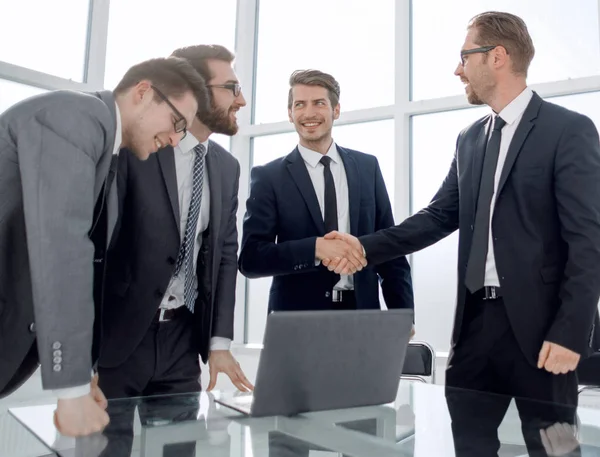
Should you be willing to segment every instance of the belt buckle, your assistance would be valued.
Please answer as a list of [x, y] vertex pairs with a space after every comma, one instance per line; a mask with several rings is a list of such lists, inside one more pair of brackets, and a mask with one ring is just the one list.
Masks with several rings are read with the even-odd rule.
[[485, 300], [493, 300], [498, 298], [498, 297], [495, 286], [488, 286], [484, 288], [485, 294]]
[[169, 319], [165, 319], [164, 316], [167, 310], [165, 308], [161, 308], [160, 310], [159, 317], [158, 321], [161, 322], [166, 322], [171, 320]]

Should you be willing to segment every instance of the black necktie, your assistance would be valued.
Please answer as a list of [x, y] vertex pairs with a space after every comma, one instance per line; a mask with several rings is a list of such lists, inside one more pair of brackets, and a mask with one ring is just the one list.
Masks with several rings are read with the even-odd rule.
[[326, 233], [336, 230], [337, 232], [338, 228], [337, 205], [336, 194], [333, 176], [331, 172], [330, 166], [332, 159], [327, 156], [323, 156], [320, 160], [324, 167], [324, 182], [325, 186], [324, 199], [324, 220]]
[[500, 147], [501, 139], [501, 130], [507, 123], [501, 118], [496, 115], [494, 123], [492, 134], [486, 148], [477, 204], [473, 236], [467, 266], [465, 278], [465, 284], [472, 294], [484, 286], [485, 270], [485, 266], [488, 250], [490, 223], [491, 204], [494, 193], [494, 182]]

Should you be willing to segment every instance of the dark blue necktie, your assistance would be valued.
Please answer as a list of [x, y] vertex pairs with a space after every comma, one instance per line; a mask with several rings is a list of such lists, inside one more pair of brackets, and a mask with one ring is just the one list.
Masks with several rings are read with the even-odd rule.
[[485, 266], [488, 250], [490, 224], [491, 204], [494, 193], [494, 188], [495, 176], [500, 149], [501, 137], [501, 129], [507, 124], [500, 116], [496, 116], [494, 122], [492, 134], [486, 148], [478, 197], [472, 241], [467, 266], [465, 278], [465, 285], [472, 294], [484, 286], [485, 272]]

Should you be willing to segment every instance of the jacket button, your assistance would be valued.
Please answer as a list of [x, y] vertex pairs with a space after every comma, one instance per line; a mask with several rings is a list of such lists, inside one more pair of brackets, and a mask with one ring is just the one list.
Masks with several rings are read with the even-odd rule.
[[296, 264], [294, 267], [294, 270], [298, 270], [298, 266]]
[[55, 350], [53, 353], [53, 357], [61, 357], [62, 355], [62, 351], [60, 350]]
[[328, 298], [332, 295], [331, 294], [329, 291], [325, 293], [325, 297]]
[[60, 372], [61, 370], [62, 369], [60, 364], [55, 364], [53, 367], [53, 371], [56, 372]]
[[35, 323], [31, 323], [28, 328], [30, 333], [35, 333], [36, 329]]
[[60, 342], [54, 342], [52, 346], [53, 349], [56, 350], [61, 349], [62, 346]]
[[173, 257], [169, 256], [167, 259], [167, 263], [170, 265], [174, 265], [175, 263], [175, 259]]
[[53, 361], [56, 364], [60, 364], [62, 362], [62, 358], [60, 357], [55, 357], [54, 356]]

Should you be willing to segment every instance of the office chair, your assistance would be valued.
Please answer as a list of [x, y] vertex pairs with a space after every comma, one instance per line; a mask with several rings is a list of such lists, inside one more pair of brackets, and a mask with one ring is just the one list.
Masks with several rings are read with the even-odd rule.
[[600, 390], [600, 321], [597, 313], [592, 331], [590, 346], [592, 352], [591, 356], [581, 360], [576, 370], [578, 379], [579, 387], [578, 392], [579, 394], [587, 390]]
[[435, 353], [432, 347], [427, 343], [419, 341], [411, 341], [407, 348], [404, 364], [402, 371], [401, 379], [427, 383], [435, 383]]
[[577, 372], [579, 387], [578, 392], [579, 394], [587, 390], [600, 390], [600, 352], [595, 352], [589, 357], [581, 360], [576, 370]]
[[[435, 383], [435, 353], [432, 347], [427, 343], [419, 341], [411, 341], [407, 347], [404, 364], [402, 371], [401, 380], [406, 380], [412, 382]], [[414, 427], [414, 415], [412, 409], [409, 405], [403, 405], [397, 410], [396, 437], [396, 443], [402, 446], [414, 439], [415, 428]]]

